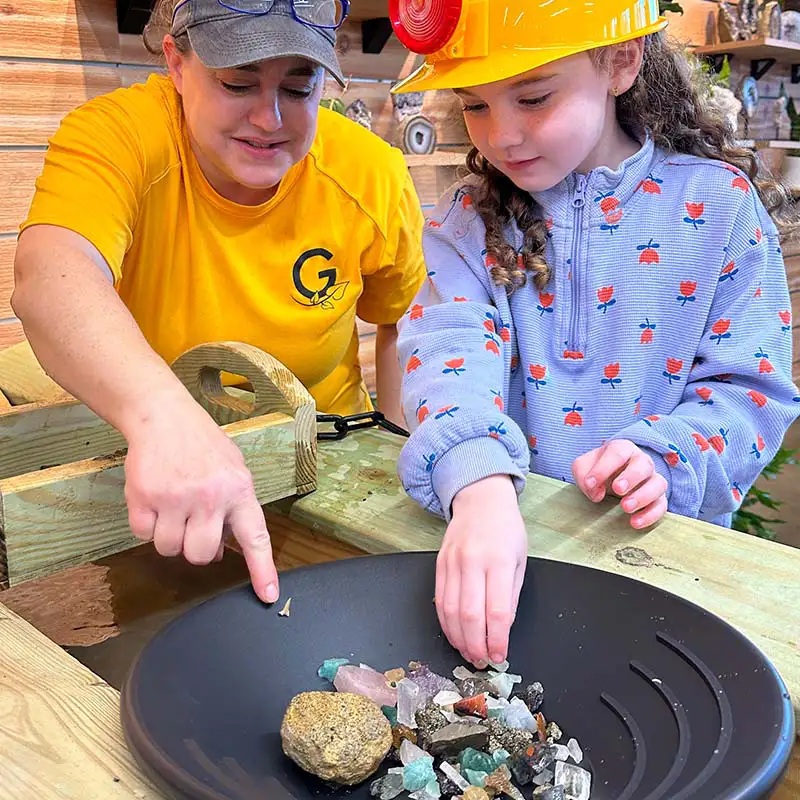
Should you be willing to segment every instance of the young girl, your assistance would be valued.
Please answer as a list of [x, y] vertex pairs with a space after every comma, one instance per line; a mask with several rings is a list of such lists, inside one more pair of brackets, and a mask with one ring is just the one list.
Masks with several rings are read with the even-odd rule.
[[[753, 153], [740, 147], [685, 57], [665, 39], [655, 3], [609, 0], [601, 4], [518, 2], [470, 6], [424, 66], [396, 90], [453, 89], [459, 97], [474, 148], [466, 161], [472, 174], [445, 195], [427, 223], [423, 244], [430, 278], [402, 323], [399, 350], [404, 373], [403, 398], [406, 419], [414, 430], [398, 464], [402, 482], [414, 500], [450, 521], [438, 561], [436, 600], [442, 627], [453, 645], [473, 662], [503, 660], [526, 564], [527, 538], [516, 500], [528, 470], [575, 483], [595, 503], [614, 493], [638, 530], [654, 524], [668, 511], [725, 525], [800, 411], [800, 397], [791, 380], [791, 311], [778, 231], [790, 227], [786, 193], [758, 170]], [[400, 38], [414, 50], [419, 22], [409, 8], [395, 22]]]

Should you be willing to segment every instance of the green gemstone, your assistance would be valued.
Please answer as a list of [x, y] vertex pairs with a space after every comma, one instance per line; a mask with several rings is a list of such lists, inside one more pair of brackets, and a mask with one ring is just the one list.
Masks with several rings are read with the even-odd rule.
[[436, 780], [436, 776], [433, 767], [433, 757], [424, 757], [410, 763], [405, 766], [403, 770], [403, 784], [405, 789], [410, 792], [421, 790], [431, 782]]
[[501, 748], [496, 750], [492, 753], [492, 758], [497, 769], [498, 768], [506, 764], [510, 758], [510, 753], [504, 749]]
[[331, 659], [326, 659], [318, 671], [318, 676], [333, 682], [340, 667], [349, 663], [348, 659], [338, 658], [333, 658]]
[[383, 713], [390, 723], [392, 728], [396, 727], [398, 723], [398, 715], [397, 708], [393, 706], [383, 705], [381, 709]]
[[484, 788], [486, 779], [488, 777], [488, 773], [482, 771], [469, 769], [464, 769], [464, 776], [472, 786]]
[[489, 755], [472, 748], [468, 747], [461, 753], [460, 762], [463, 770], [471, 770], [488, 774], [494, 771], [497, 767], [493, 758]]

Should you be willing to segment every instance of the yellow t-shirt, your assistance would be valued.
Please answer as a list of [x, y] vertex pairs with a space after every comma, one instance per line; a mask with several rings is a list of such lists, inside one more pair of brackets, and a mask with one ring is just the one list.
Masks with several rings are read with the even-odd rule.
[[316, 138], [308, 156], [286, 174], [273, 198], [260, 206], [242, 206], [222, 198], [205, 179], [190, 148], [179, 97], [169, 78], [153, 75], [144, 83], [96, 98], [69, 114], [53, 137], [24, 229], [37, 224], [53, 224], [75, 231], [95, 245], [112, 270], [117, 290], [153, 349], [169, 363], [187, 349], [204, 342], [234, 340], [254, 344], [283, 362], [308, 388], [322, 412], [349, 414], [371, 409], [360, 371], [355, 316], [376, 324], [394, 324], [406, 310], [425, 276], [421, 239], [423, 220], [418, 198], [401, 153], [347, 118], [321, 107]]

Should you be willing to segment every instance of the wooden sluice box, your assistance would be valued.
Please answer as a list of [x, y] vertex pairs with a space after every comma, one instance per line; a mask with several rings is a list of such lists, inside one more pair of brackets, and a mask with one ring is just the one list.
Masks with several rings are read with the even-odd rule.
[[[127, 549], [140, 543], [130, 532], [124, 493], [124, 465], [126, 442], [121, 434], [78, 401], [64, 401], [49, 405], [24, 405], [0, 412], [0, 589]], [[317, 477], [316, 412], [313, 398], [288, 369], [263, 351], [242, 343], [224, 342], [197, 346], [180, 356], [171, 367], [187, 388], [240, 449], [254, 480], [256, 494], [261, 505], [315, 490]], [[220, 374], [224, 372], [246, 377], [254, 393], [224, 390]]]

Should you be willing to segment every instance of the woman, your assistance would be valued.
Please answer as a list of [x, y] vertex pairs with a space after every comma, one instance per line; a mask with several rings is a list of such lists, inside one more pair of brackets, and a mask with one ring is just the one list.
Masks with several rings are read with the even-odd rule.
[[93, 100], [68, 116], [53, 137], [28, 218], [23, 224], [15, 264], [16, 286], [12, 302], [38, 358], [51, 377], [121, 431], [127, 440], [126, 497], [132, 531], [167, 557], [183, 554], [190, 562], [203, 565], [221, 556], [224, 525], [242, 545], [256, 594], [267, 603], [278, 599], [278, 584], [267, 529], [240, 452], [180, 384], [168, 366], [181, 352], [204, 341], [239, 340], [258, 346], [282, 361], [308, 388], [322, 412], [350, 414], [371, 408], [360, 375], [355, 315], [377, 324], [378, 393], [387, 416], [401, 421], [395, 325], [424, 279], [419, 203], [401, 155], [357, 124], [319, 107], [326, 71], [344, 83], [333, 48], [348, 5], [320, 0], [160, 0], [145, 36], [160, 43], [170, 73]]

